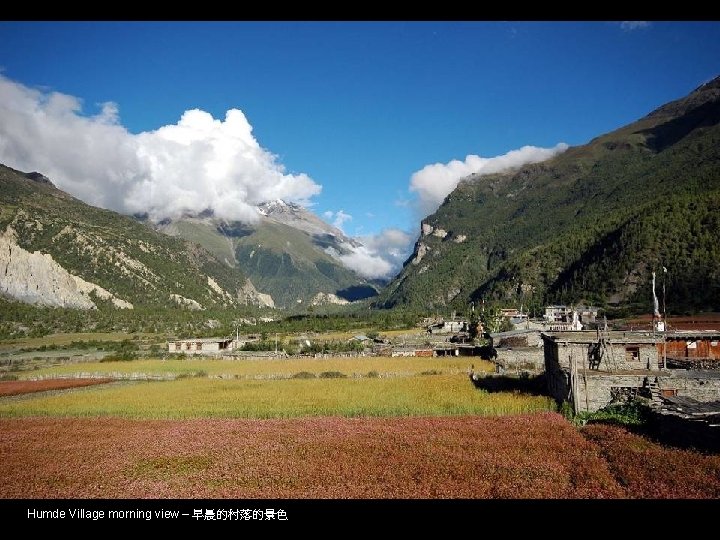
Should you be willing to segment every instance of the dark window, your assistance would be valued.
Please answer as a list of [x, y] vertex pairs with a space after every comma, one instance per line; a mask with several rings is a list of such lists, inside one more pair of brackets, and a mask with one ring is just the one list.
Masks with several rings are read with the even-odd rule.
[[640, 354], [639, 347], [626, 347], [626, 361], [639, 361], [640, 359]]

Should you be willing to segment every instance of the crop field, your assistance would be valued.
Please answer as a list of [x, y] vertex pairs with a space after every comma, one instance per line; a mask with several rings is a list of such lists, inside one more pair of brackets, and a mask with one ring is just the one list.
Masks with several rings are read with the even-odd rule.
[[[490, 392], [473, 387], [466, 373], [472, 363], [476, 372], [491, 371], [493, 365], [470, 358], [358, 358], [322, 359], [168, 359], [71, 363], [16, 373], [27, 379], [0, 382], [0, 498], [577, 498], [720, 498], [720, 457], [664, 447], [618, 427], [598, 424], [577, 428], [554, 411], [556, 406], [550, 398], [518, 392]], [[126, 380], [130, 375], [140, 378], [163, 377], [173, 380]]]
[[470, 414], [485, 415], [511, 414], [555, 410], [555, 404], [549, 397], [508, 393], [492, 393], [476, 390], [465, 375], [422, 375], [407, 377], [351, 379], [347, 378], [331, 378], [268, 380], [228, 380], [188, 378], [173, 381], [135, 382], [95, 388], [80, 392], [71, 392], [0, 403], [0, 416], [108, 416], [141, 419], [227, 418], [284, 418], [314, 416], [437, 416]]
[[[608, 431], [593, 425], [587, 437], [555, 412], [499, 417], [351, 418], [318, 418], [259, 420], [200, 419], [196, 420], [129, 420], [113, 418], [0, 419], [0, 497], [7, 498], [331, 498], [585, 498], [692, 497], [715, 498], [719, 495], [719, 456], [705, 456], [664, 448], [642, 439], [641, 449], [635, 436], [618, 427]], [[658, 473], [662, 479], [662, 489], [650, 487]], [[674, 474], [673, 466], [690, 461]]]
[[112, 381], [112, 379], [48, 379], [50, 380], [32, 381], [0, 381], [0, 397], [6, 396], [10, 396], [64, 389], [84, 387], [107, 383]]
[[82, 375], [86, 377], [111, 376], [115, 377], [132, 374], [154, 376], [183, 377], [200, 375], [214, 377], [243, 378], [287, 378], [302, 373], [320, 374], [324, 372], [338, 372], [349, 377], [375, 377], [410, 376], [430, 373], [455, 375], [467, 373], [469, 367], [473, 364], [475, 371], [493, 372], [494, 363], [472, 358], [428, 358], [418, 357], [396, 358], [383, 357], [275, 359], [271, 358], [226, 360], [222, 359], [183, 359], [171, 357], [165, 360], [154, 359], [125, 362], [93, 362], [71, 363], [17, 373], [22, 378], [34, 378]]
[[614, 475], [622, 485], [626, 487], [629, 496], [639, 498], [720, 498], [720, 455], [703, 454], [687, 450], [665, 448], [627, 430], [621, 427], [594, 423], [583, 428], [583, 434], [598, 446]]

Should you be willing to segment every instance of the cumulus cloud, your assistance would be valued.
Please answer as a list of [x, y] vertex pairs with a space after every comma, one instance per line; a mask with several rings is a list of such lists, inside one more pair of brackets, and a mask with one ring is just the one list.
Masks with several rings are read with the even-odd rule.
[[388, 228], [375, 235], [362, 236], [354, 239], [361, 245], [352, 248], [350, 253], [340, 255], [330, 247], [328, 252], [339, 260], [346, 266], [364, 277], [373, 279], [391, 277], [397, 273], [412, 250], [413, 238], [409, 233], [393, 228]]
[[483, 174], [495, 173], [527, 164], [546, 160], [567, 149], [568, 145], [564, 143], [560, 143], [552, 148], [544, 148], [532, 146], [526, 146], [495, 157], [486, 158], [475, 155], [467, 155], [464, 161], [453, 160], [448, 163], [437, 163], [426, 166], [412, 175], [409, 189], [418, 195], [417, 210], [420, 218], [424, 217], [435, 211], [446, 197], [458, 184], [461, 179], [474, 173]]
[[279, 199], [305, 204], [322, 190], [320, 186], [305, 174], [289, 174], [272, 153], [261, 147], [252, 134], [252, 127], [241, 110], [228, 110], [224, 120], [214, 119], [209, 113], [196, 109], [186, 111], [177, 124], [164, 126], [154, 131], [133, 134], [120, 124], [118, 108], [114, 103], [104, 103], [96, 115], [84, 115], [79, 98], [56, 92], [46, 92], [30, 88], [0, 75], [0, 161], [16, 169], [41, 171], [60, 188], [91, 204], [125, 213], [146, 213], [154, 220], [177, 217], [185, 213], [197, 213], [209, 208], [221, 219], [257, 221], [256, 205], [265, 201]]
[[626, 31], [630, 31], [649, 27], [651, 23], [647, 21], [622, 21], [620, 24], [621, 28]]
[[323, 217], [328, 221], [332, 221], [332, 225], [338, 229], [343, 230], [343, 224], [347, 221], [352, 220], [352, 215], [345, 213], [342, 209], [335, 212], [327, 210], [323, 213]]

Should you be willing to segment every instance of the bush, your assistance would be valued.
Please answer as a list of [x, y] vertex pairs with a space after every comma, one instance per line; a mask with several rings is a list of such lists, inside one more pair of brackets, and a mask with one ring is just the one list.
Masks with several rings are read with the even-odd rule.
[[320, 373], [319, 377], [322, 378], [345, 378], [348, 377], [344, 374], [340, 372], [336, 371], [326, 371], [321, 373]]
[[292, 378], [297, 379], [307, 379], [316, 378], [316, 375], [313, 373], [305, 371], [300, 372], [296, 373], [292, 376]]
[[195, 372], [185, 372], [181, 373], [176, 377], [177, 379], [196, 378], [206, 378], [208, 375], [207, 371], [203, 370], [199, 370]]
[[138, 357], [136, 353], [128, 352], [123, 352], [121, 353], [117, 353], [106, 356], [99, 361], [102, 363], [109, 362], [128, 361], [132, 361], [137, 359]]
[[369, 371], [366, 376], [369, 378], [379, 378], [379, 374], [377, 371], [373, 370], [371, 371]]
[[646, 404], [639, 400], [632, 400], [626, 403], [611, 405], [603, 408], [593, 413], [582, 413], [577, 416], [586, 423], [596, 423], [600, 422], [628, 426], [638, 426], [643, 425], [647, 422], [649, 414], [648, 408]]

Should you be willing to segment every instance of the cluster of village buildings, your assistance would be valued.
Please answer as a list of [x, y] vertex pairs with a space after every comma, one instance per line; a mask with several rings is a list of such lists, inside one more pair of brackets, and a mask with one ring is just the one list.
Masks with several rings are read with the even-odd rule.
[[[645, 330], [626, 331], [608, 330], [606, 322], [598, 320], [598, 309], [593, 307], [553, 305], [546, 308], [543, 320], [529, 320], [526, 315], [516, 310], [504, 310], [502, 315], [510, 319], [515, 330], [489, 335], [489, 345], [478, 346], [468, 338], [468, 320], [460, 317], [425, 319], [427, 335], [392, 341], [358, 335], [350, 339], [363, 342], [363, 354], [399, 357], [416, 356], [481, 356], [494, 362], [498, 374], [513, 374], [544, 375], [549, 394], [559, 402], [568, 401], [576, 412], [595, 411], [608, 405], [642, 395], [653, 402], [692, 414], [693, 405], [716, 402], [720, 414], [720, 329], [681, 331], [660, 324]], [[250, 339], [237, 336], [225, 339], [189, 339], [169, 341], [168, 353], [214, 355], [273, 355], [273, 352], [241, 353], [237, 351]]]

